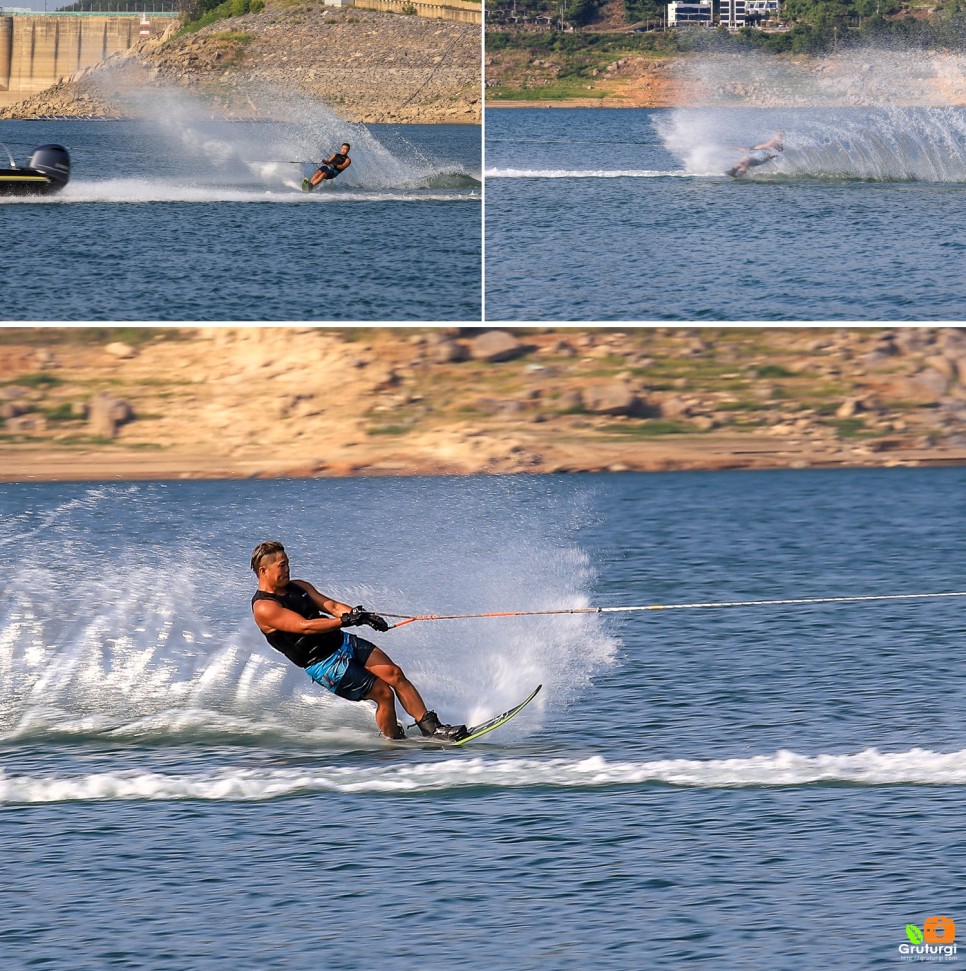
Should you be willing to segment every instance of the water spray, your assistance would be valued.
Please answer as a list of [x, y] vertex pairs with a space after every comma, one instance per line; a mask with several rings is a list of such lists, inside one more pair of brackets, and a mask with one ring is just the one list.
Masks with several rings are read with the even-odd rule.
[[692, 107], [678, 107], [653, 122], [667, 149], [681, 160], [691, 175], [721, 175], [741, 156], [737, 146], [760, 141], [776, 129], [785, 132], [785, 155], [752, 178], [808, 178], [966, 183], [966, 117], [959, 106], [966, 100], [963, 54], [909, 50], [868, 43], [799, 63], [751, 51], [711, 50], [686, 60], [676, 69], [692, 100]]

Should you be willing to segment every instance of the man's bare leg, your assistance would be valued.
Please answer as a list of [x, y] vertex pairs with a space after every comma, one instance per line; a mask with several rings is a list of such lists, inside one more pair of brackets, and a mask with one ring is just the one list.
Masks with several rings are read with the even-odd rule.
[[427, 708], [418, 691], [401, 670], [380, 648], [374, 648], [365, 664], [365, 668], [390, 687], [397, 697], [404, 710], [417, 722], [427, 714]]
[[375, 717], [379, 729], [386, 738], [396, 738], [398, 733], [398, 721], [395, 706], [395, 695], [387, 683], [377, 680], [364, 700], [373, 700], [377, 706]]

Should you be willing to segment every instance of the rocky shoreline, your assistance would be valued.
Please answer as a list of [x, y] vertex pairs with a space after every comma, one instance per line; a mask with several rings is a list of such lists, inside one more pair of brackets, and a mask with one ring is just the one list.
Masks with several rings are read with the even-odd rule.
[[201, 97], [228, 118], [271, 117], [273, 100], [277, 91], [322, 103], [348, 121], [367, 123], [479, 123], [482, 109], [479, 25], [351, 8], [325, 7], [311, 0], [285, 5], [270, 2], [263, 11], [221, 21], [191, 35], [147, 39], [27, 100], [0, 111], [0, 118], [91, 117], [134, 117], [144, 110], [143, 93], [154, 89], [183, 90]]
[[[573, 91], [574, 81], [569, 72], [567, 55], [558, 51], [538, 58], [524, 57], [525, 52], [497, 50], [488, 53], [484, 64], [487, 108], [554, 108], [583, 107], [652, 109], [694, 105], [701, 95], [697, 87], [682, 76], [681, 65], [684, 60], [681, 56], [658, 57], [630, 54], [614, 60], [580, 78], [579, 85], [585, 92], [582, 96]], [[546, 93], [540, 98], [507, 97], [507, 91], [518, 93], [538, 90]], [[559, 85], [567, 93], [560, 97], [553, 92]]]
[[[6, 330], [0, 345], [0, 408], [0, 480], [544, 473], [945, 465], [966, 463], [966, 333], [959, 328], [793, 329], [544, 328], [510, 331], [448, 328], [274, 328], [128, 329], [120, 341], [112, 331]], [[340, 375], [324, 394], [318, 391], [319, 373]]]

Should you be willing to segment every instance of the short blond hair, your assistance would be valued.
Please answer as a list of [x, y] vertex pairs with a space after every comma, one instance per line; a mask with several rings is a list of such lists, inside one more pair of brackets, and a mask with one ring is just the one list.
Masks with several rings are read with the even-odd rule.
[[251, 559], [251, 567], [257, 576], [262, 565], [262, 561], [269, 557], [285, 553], [285, 549], [281, 543], [277, 541], [267, 541], [258, 545], [253, 551]]

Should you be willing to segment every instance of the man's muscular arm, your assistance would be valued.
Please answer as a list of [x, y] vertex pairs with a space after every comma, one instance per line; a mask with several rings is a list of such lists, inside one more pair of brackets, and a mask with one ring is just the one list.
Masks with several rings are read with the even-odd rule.
[[352, 610], [351, 606], [340, 602], [319, 592], [312, 584], [304, 580], [292, 580], [291, 582], [307, 592], [315, 605], [321, 610], [337, 618], [341, 619], [342, 614]]
[[295, 612], [267, 601], [258, 601], [254, 606], [254, 617], [259, 628], [265, 633], [280, 631], [298, 634], [323, 633], [337, 629], [342, 627], [341, 618], [323, 617], [312, 619], [305, 619]]
[[361, 607], [352, 607], [334, 600], [321, 593], [305, 580], [292, 581], [309, 594], [316, 606], [325, 611], [341, 619], [343, 626], [356, 626], [363, 624], [373, 627], [376, 631], [387, 631], [391, 626], [381, 617], [368, 611]]

